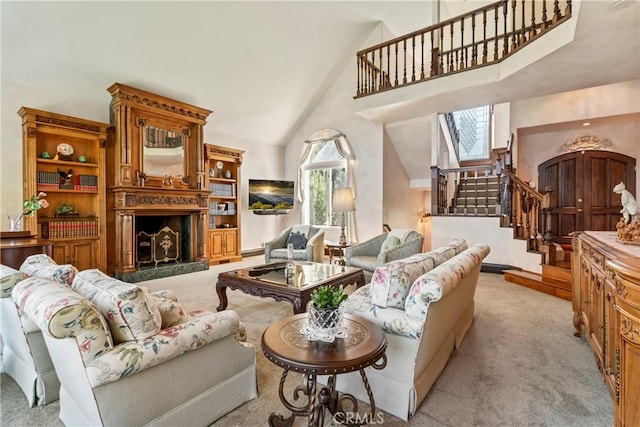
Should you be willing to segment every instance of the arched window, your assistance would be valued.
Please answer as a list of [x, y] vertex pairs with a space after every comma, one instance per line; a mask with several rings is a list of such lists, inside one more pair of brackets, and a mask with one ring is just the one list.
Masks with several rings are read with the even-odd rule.
[[298, 198], [302, 205], [302, 219], [304, 223], [320, 226], [341, 226], [341, 214], [332, 211], [332, 197], [334, 190], [338, 188], [351, 187], [355, 198], [355, 188], [353, 176], [353, 164], [354, 158], [346, 137], [339, 131], [332, 129], [324, 129], [313, 134], [304, 142], [298, 174]]

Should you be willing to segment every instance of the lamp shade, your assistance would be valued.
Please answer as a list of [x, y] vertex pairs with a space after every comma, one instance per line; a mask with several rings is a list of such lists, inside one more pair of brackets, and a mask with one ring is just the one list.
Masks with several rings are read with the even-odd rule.
[[344, 212], [355, 211], [355, 203], [353, 195], [351, 188], [347, 187], [348, 188], [341, 188], [337, 189], [333, 192], [332, 205], [332, 210], [335, 212]]

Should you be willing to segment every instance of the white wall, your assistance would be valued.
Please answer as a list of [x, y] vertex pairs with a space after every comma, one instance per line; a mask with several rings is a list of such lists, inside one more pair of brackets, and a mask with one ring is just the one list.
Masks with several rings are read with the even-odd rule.
[[[404, 170], [401, 162], [393, 146], [386, 133], [383, 142], [383, 156], [384, 160], [383, 171], [383, 183], [382, 204], [383, 216], [382, 223], [387, 224], [393, 229], [399, 228], [404, 229], [411, 229], [422, 233], [422, 227], [419, 220], [419, 214], [423, 208], [424, 201], [423, 190], [411, 189], [409, 185], [409, 180]], [[382, 232], [382, 224], [379, 231]]]
[[[240, 198], [241, 204], [240, 216], [241, 222], [241, 250], [248, 250], [261, 248], [264, 242], [270, 240], [278, 234], [284, 227], [285, 216], [264, 216], [252, 214], [248, 209], [248, 179], [265, 179], [284, 180], [284, 148], [279, 146], [265, 144], [258, 141], [251, 141], [218, 132], [205, 126], [205, 142], [227, 147], [244, 150], [243, 162], [241, 168]], [[211, 119], [215, 120], [215, 112]]]
[[484, 263], [501, 264], [519, 267], [532, 272], [541, 273], [541, 255], [526, 252], [526, 241], [513, 239], [513, 229], [499, 226], [499, 217], [467, 217], [463, 218], [451, 216], [440, 216], [431, 218], [432, 247], [437, 248], [456, 238], [465, 239], [469, 246], [478, 243], [484, 243], [490, 245], [491, 251]]
[[[614, 121], [601, 125], [597, 124], [580, 130], [567, 130], [557, 129], [549, 134], [549, 125], [575, 121], [590, 121], [594, 119], [625, 115], [640, 112], [640, 80], [630, 81], [524, 100], [512, 102], [510, 111], [511, 121], [511, 131], [518, 135], [516, 156], [518, 175], [537, 180], [537, 164], [559, 155], [557, 147], [571, 139], [588, 133], [609, 138], [614, 144], [613, 150], [634, 157], [640, 162], [640, 124], [637, 119], [622, 125]], [[640, 188], [640, 168], [636, 168], [636, 188]], [[542, 126], [539, 132], [535, 126]]]
[[[355, 114], [353, 103], [353, 91], [356, 74], [356, 66], [353, 55], [360, 46], [354, 46], [354, 53], [345, 58], [342, 70], [336, 74], [335, 80], [316, 103], [286, 144], [286, 179], [295, 179], [297, 172], [303, 142], [314, 132], [326, 128], [332, 128], [340, 131], [346, 136], [355, 156], [355, 185], [354, 189], [356, 206], [356, 230], [358, 241], [363, 241], [380, 233], [383, 219], [383, 198], [379, 191], [383, 186], [383, 130], [382, 125], [370, 122]], [[380, 41], [385, 30], [381, 24], [362, 45], [371, 45]], [[288, 215], [287, 222], [300, 222], [299, 212]]]

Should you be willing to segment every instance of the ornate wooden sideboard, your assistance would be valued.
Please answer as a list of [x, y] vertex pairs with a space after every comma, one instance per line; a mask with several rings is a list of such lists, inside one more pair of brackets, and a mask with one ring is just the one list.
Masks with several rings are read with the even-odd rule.
[[576, 336], [580, 336], [583, 330], [588, 341], [592, 346], [597, 364], [611, 393], [614, 405], [616, 426], [640, 426], [640, 246], [627, 245], [616, 242], [616, 232], [588, 231], [572, 233], [573, 243], [572, 269], [573, 279], [573, 289], [572, 300], [574, 315], [573, 320]]

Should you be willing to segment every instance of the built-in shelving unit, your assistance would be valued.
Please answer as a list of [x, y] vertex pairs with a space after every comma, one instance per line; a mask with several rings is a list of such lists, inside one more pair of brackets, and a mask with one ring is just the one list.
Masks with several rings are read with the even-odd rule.
[[[18, 113], [22, 119], [23, 143], [24, 200], [44, 192], [49, 206], [38, 210], [36, 216], [25, 218], [25, 230], [53, 242], [52, 257], [58, 264], [72, 264], [80, 270], [98, 268], [106, 272], [106, 246], [105, 199], [106, 195], [105, 176], [105, 148], [108, 124], [73, 117], [29, 108], [23, 106]], [[64, 214], [55, 212], [65, 202], [73, 206], [75, 212]]]
[[240, 205], [240, 169], [244, 151], [209, 144], [205, 144], [205, 167], [208, 172], [209, 208], [208, 257], [211, 265], [227, 262], [241, 261]]

